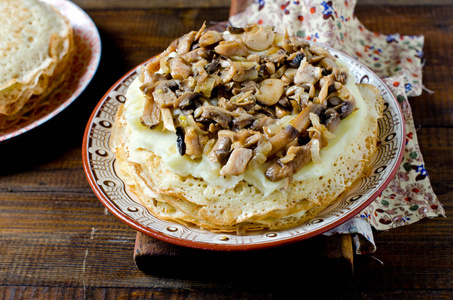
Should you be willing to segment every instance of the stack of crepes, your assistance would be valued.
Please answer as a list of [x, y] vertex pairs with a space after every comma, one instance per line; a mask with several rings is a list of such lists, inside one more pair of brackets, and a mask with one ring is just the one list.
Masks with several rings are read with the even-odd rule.
[[308, 0], [304, 1], [261, 0], [250, 4], [244, 11], [231, 17], [229, 21], [235, 26], [242, 26], [251, 22], [273, 26], [278, 30], [286, 29], [290, 33], [318, 43], [327, 45], [350, 55], [369, 67], [384, 80], [400, 103], [405, 118], [407, 142], [402, 163], [393, 181], [371, 205], [350, 221], [327, 233], [352, 233], [355, 241], [357, 254], [375, 251], [375, 246], [371, 226], [378, 230], [385, 230], [414, 223], [425, 217], [444, 216], [444, 211], [431, 186], [422, 155], [419, 148], [411, 110], [407, 97], [420, 95], [423, 89], [422, 76], [423, 36], [406, 36], [398, 34], [385, 35], [367, 30], [354, 15], [356, 0], [336, 1]]
[[30, 116], [42, 106], [46, 104], [47, 97], [61, 86], [70, 73], [74, 49], [73, 33], [72, 28], [67, 19], [60, 14], [56, 9], [41, 1], [35, 0], [5, 0], [0, 2], [0, 53], [2, 57], [0, 67], [0, 129], [4, 129]]

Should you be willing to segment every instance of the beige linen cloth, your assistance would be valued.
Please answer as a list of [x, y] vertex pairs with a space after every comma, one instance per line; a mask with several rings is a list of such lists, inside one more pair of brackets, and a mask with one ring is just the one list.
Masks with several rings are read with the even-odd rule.
[[339, 233], [352, 233], [358, 255], [376, 251], [372, 228], [376, 230], [386, 230], [416, 222], [426, 217], [446, 216], [444, 210], [432, 189], [419, 146], [411, 110], [407, 97], [420, 95], [423, 89], [422, 78], [423, 36], [410, 36], [397, 34], [385, 35], [367, 30], [354, 15], [356, 0], [328, 1], [315, 0], [295, 1], [269, 0], [255, 0], [242, 12], [230, 17], [229, 22], [234, 26], [244, 26], [250, 23], [274, 26], [276, 31], [282, 32], [286, 28], [289, 34], [332, 47], [353, 57], [367, 66], [383, 79], [394, 94], [402, 109], [406, 127], [406, 145], [403, 159], [395, 177], [384, 191], [366, 209], [346, 223], [326, 233], [328, 235]]

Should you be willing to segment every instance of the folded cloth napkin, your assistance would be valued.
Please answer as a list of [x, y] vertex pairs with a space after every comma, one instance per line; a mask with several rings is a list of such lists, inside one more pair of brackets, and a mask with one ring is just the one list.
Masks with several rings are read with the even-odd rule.
[[347, 233], [352, 234], [358, 255], [376, 251], [372, 228], [376, 230], [385, 230], [413, 223], [426, 217], [446, 216], [444, 210], [432, 189], [418, 142], [411, 109], [407, 97], [420, 95], [423, 89], [422, 78], [423, 36], [408, 36], [397, 34], [385, 35], [367, 30], [354, 15], [356, 0], [332, 1], [313, 0], [297, 1], [275, 0], [255, 0], [242, 12], [230, 17], [229, 22], [234, 26], [244, 26], [250, 23], [274, 26], [276, 31], [282, 32], [286, 29], [290, 35], [295, 35], [339, 50], [353, 57], [367, 66], [383, 79], [395, 96], [401, 106], [405, 120], [406, 130], [406, 145], [403, 159], [395, 177], [384, 191], [362, 212], [347, 222], [324, 234]]

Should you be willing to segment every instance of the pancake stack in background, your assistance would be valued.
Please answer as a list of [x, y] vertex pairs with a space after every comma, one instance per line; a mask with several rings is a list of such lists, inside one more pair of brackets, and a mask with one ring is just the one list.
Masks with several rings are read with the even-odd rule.
[[73, 32], [69, 21], [53, 7], [39, 0], [1, 0], [0, 5], [0, 53], [1, 57], [0, 64], [0, 131], [33, 116], [33, 112], [45, 104], [47, 99], [52, 92], [58, 90], [69, 76], [74, 52]]

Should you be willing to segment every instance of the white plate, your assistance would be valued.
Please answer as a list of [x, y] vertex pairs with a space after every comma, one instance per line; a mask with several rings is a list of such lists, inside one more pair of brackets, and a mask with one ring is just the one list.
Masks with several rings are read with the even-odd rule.
[[31, 118], [17, 123], [15, 125], [0, 132], [0, 142], [4, 142], [31, 130], [51, 119], [71, 104], [85, 89], [93, 77], [99, 65], [101, 54], [101, 42], [99, 33], [96, 26], [89, 16], [80, 8], [72, 2], [64, 0], [42, 0], [52, 5], [64, 15], [68, 18], [73, 28], [76, 53], [75, 53], [71, 76], [67, 88], [57, 94], [55, 98], [46, 107], [41, 110]]
[[379, 137], [381, 141], [378, 150], [371, 163], [371, 172], [369, 176], [357, 180], [349, 190], [340, 197], [339, 201], [324, 210], [314, 218], [299, 226], [287, 230], [255, 232], [245, 236], [240, 236], [233, 234], [214, 233], [170, 222], [157, 219], [142, 205], [134, 200], [134, 196], [129, 194], [123, 182], [115, 170], [115, 157], [108, 145], [117, 107], [125, 102], [125, 94], [127, 89], [137, 75], [140, 66], [128, 73], [115, 84], [105, 95], [94, 110], [86, 128], [82, 149], [84, 166], [87, 177], [93, 190], [102, 203], [117, 217], [132, 227], [150, 236], [179, 245], [196, 248], [216, 250], [246, 250], [271, 247], [302, 240], [320, 234], [337, 226], [351, 218], [362, 210], [374, 200], [385, 188], [391, 180], [396, 172], [403, 156], [405, 142], [405, 126], [403, 116], [397, 101], [386, 85], [369, 69], [354, 59], [334, 49], [329, 49], [331, 53], [338, 57], [350, 67], [350, 74], [356, 77], [356, 82], [369, 83], [379, 88], [385, 102], [385, 108], [383, 118], [379, 120]]

